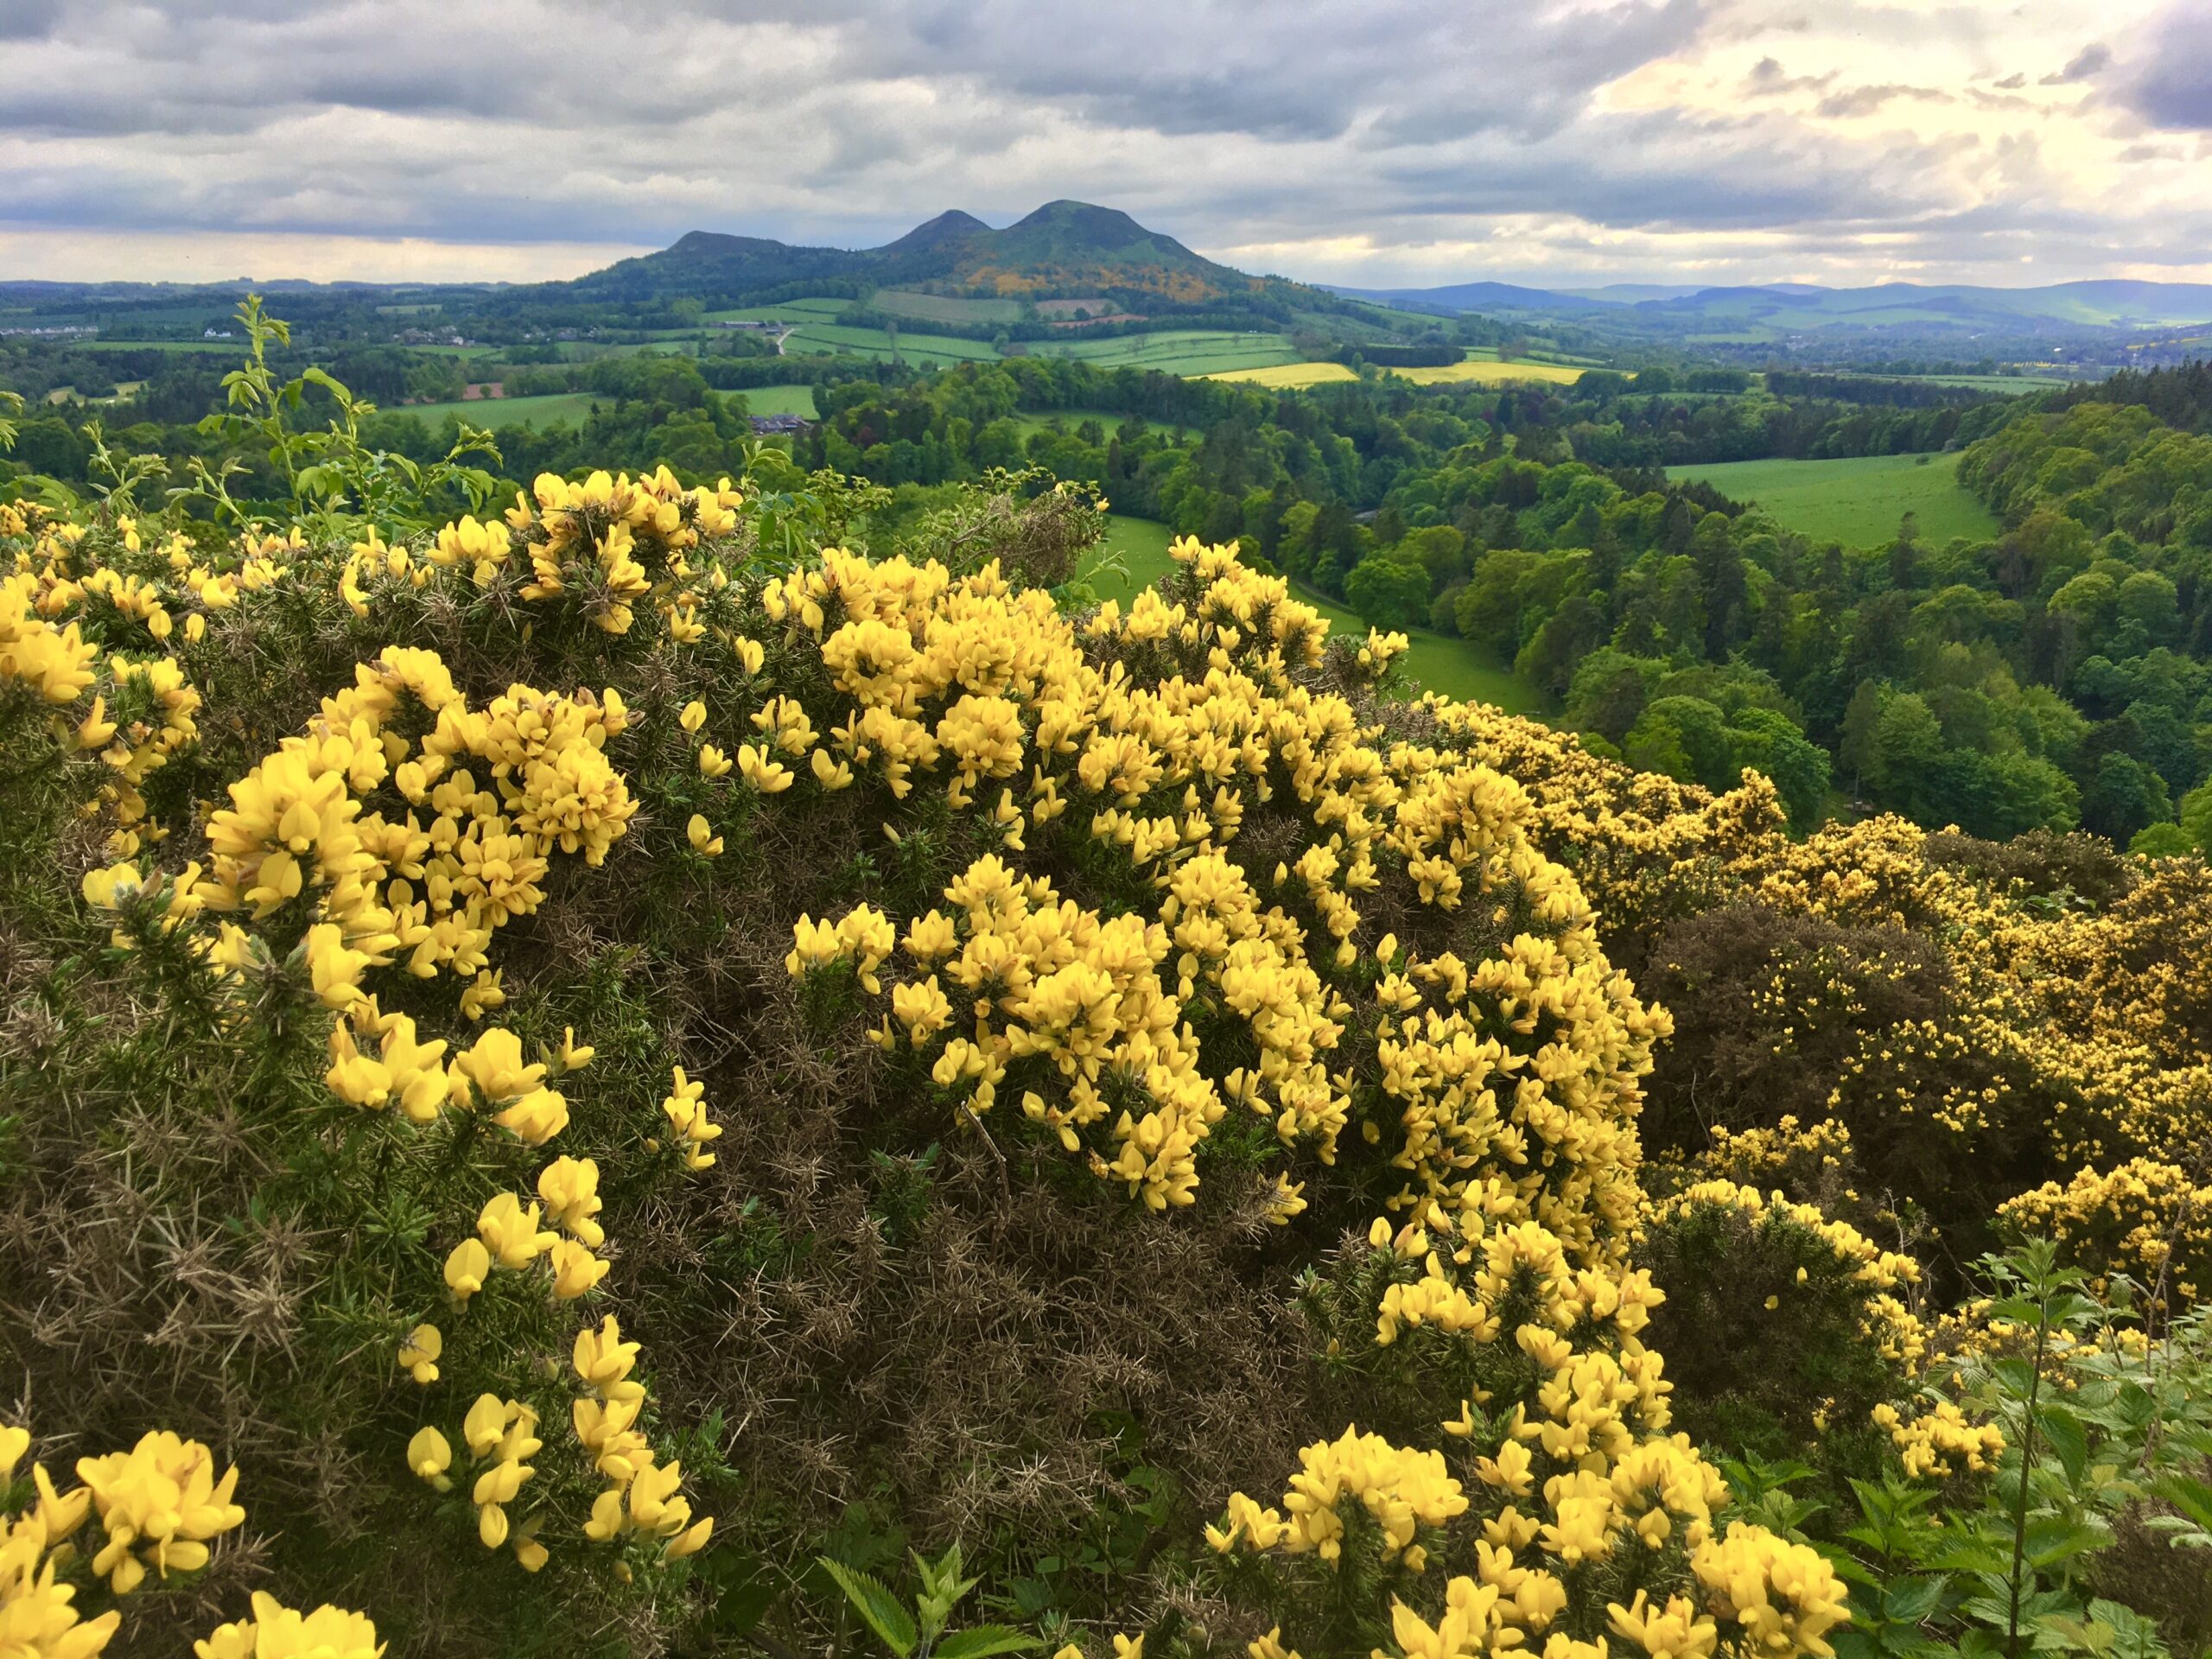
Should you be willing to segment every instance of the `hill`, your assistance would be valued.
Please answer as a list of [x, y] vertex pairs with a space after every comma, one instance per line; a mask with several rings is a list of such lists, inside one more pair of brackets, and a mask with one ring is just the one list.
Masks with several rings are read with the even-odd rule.
[[1422, 289], [1335, 289], [1338, 294], [1404, 309], [1456, 315], [1472, 310], [1496, 316], [1567, 320], [1616, 335], [1673, 339], [1687, 345], [1764, 346], [1813, 343], [1829, 349], [1862, 344], [1893, 350], [1913, 341], [1955, 352], [2046, 353], [2052, 346], [2115, 346], [2153, 331], [2186, 327], [2212, 317], [2212, 285], [2099, 279], [2020, 289], [1896, 283], [1850, 288], [1784, 283], [1684, 288], [1624, 283], [1570, 291], [1479, 281]]
[[1203, 258], [1171, 237], [1147, 229], [1122, 211], [1058, 199], [1001, 230], [961, 210], [947, 211], [880, 247], [851, 250], [791, 245], [767, 239], [695, 230], [659, 252], [627, 259], [580, 278], [516, 291], [517, 298], [645, 302], [689, 298], [724, 304], [794, 283], [849, 282], [868, 286], [923, 283], [1023, 297], [1106, 292], [1146, 294], [1187, 302], [1260, 292], [1265, 282]]

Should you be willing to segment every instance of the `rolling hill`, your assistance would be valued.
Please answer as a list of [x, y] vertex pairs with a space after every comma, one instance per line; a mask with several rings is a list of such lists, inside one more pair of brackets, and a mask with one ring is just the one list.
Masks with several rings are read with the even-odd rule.
[[2092, 334], [2170, 329], [2212, 319], [2212, 285], [2111, 279], [2016, 289], [1897, 283], [1853, 288], [1785, 283], [1685, 288], [1623, 283], [1567, 292], [1485, 281], [1420, 289], [1336, 289], [1339, 294], [1414, 311], [1569, 321], [1614, 334], [1668, 337], [1692, 343], [1780, 343], [1804, 336], [1873, 341], [1911, 337], [1982, 347], [2038, 340], [2066, 341]]
[[749, 295], [798, 283], [848, 283], [869, 286], [929, 284], [1015, 297], [1042, 298], [1065, 293], [1145, 296], [1192, 304], [1261, 293], [1270, 283], [1203, 258], [1171, 237], [1145, 228], [1124, 212], [1062, 199], [1046, 204], [1013, 225], [999, 230], [958, 209], [942, 213], [880, 248], [850, 250], [810, 246], [695, 230], [658, 252], [625, 260], [575, 280], [511, 291], [514, 299], [640, 302], [690, 298], [725, 305]]

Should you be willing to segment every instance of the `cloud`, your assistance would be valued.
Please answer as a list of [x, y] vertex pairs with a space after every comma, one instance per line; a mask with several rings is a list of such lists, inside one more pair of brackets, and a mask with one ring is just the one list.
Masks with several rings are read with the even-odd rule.
[[2145, 47], [2124, 72], [2119, 93], [2121, 101], [2152, 125], [2164, 130], [2212, 131], [2212, 14], [2194, 0], [2180, 0], [2169, 7], [2147, 32]]
[[2060, 72], [2043, 77], [2038, 85], [2046, 86], [2072, 84], [2093, 79], [2110, 64], [2113, 55], [2108, 45], [2099, 42], [2086, 47], [2073, 57]]
[[[82, 257], [88, 274], [129, 275], [131, 238], [154, 259], [282, 258], [321, 270], [372, 245], [452, 248], [453, 269], [485, 271], [506, 247], [658, 246], [695, 227], [852, 246], [884, 241], [951, 205], [1001, 224], [1056, 195], [1109, 202], [1205, 251], [1255, 249], [1288, 275], [1386, 279], [1457, 257], [1518, 270], [1691, 268], [1732, 276], [2006, 271], [2059, 215], [2082, 215], [2057, 258], [2177, 264], [2207, 245], [2185, 159], [2125, 150], [2150, 126], [2212, 129], [2202, 0], [2102, 0], [2097, 22], [2111, 47], [2086, 41], [2077, 0], [2013, 0], [2004, 9], [1826, 0], [1308, 0], [1293, 26], [1255, 0], [815, 0], [803, 8], [752, 0], [0, 0], [0, 265]], [[2056, 100], [1996, 67], [2031, 53], [2099, 90]], [[525, 276], [570, 255], [516, 259]], [[2133, 168], [2122, 191], [2099, 168]]]
[[1779, 96], [1791, 92], [1823, 90], [1835, 80], [1837, 75], [1832, 71], [1821, 74], [1791, 77], [1777, 59], [1770, 56], [1759, 60], [1745, 80], [1745, 90], [1748, 95], [1758, 97]]
[[1893, 84], [1855, 87], [1825, 98], [1816, 105], [1815, 113], [1827, 118], [1847, 118], [1872, 114], [1897, 99], [1905, 99], [1941, 103], [1952, 101], [1952, 95], [1937, 89]]

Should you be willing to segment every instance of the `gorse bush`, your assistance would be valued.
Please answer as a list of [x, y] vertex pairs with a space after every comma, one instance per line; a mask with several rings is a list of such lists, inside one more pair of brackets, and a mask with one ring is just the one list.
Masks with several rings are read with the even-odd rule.
[[[1792, 842], [1764, 779], [1722, 798], [1634, 775], [1494, 711], [1392, 698], [1401, 637], [1347, 640], [1228, 548], [1178, 543], [1175, 575], [1129, 605], [1090, 606], [1065, 579], [1099, 506], [1025, 477], [865, 551], [867, 492], [836, 480], [543, 476], [507, 508], [446, 516], [392, 483], [335, 427], [285, 513], [219, 529], [119, 499], [0, 506], [0, 1325], [22, 1393], [5, 1408], [0, 1655], [634, 1652], [849, 1646], [861, 1624], [895, 1651], [1209, 1654], [1831, 1655], [1882, 1597], [1871, 1547], [1789, 1495], [1790, 1459], [1961, 1505], [1993, 1504], [2037, 1409], [1999, 1396], [2018, 1318], [1967, 1312], [1939, 1345], [1918, 1244], [1946, 1195], [1891, 1191], [1890, 1122], [1910, 1118], [1961, 1161], [2009, 1125], [2016, 1218], [2063, 1210], [2073, 1258], [2101, 1290], [2156, 1282], [2108, 1324], [2171, 1379], [2198, 1375], [2186, 1273], [2187, 1145], [2114, 1092], [2144, 1078], [2189, 1103], [2201, 1058], [2145, 1040], [2143, 1007], [2178, 1026], [2184, 998], [2056, 911], [1942, 868], [1895, 825]], [[1764, 1123], [1759, 1094], [1648, 1183], [1637, 1122], [1675, 1022], [1618, 965], [1707, 963], [1669, 934], [1735, 905], [1795, 921], [1746, 938], [1791, 961], [1767, 1003], [1834, 1002], [1816, 1056], [1833, 1123]], [[1954, 1007], [2011, 1044], [1993, 1081], [1933, 1038], [1856, 1094], [1850, 983], [1904, 962], [1900, 1028]], [[2166, 1435], [2114, 1440], [2145, 1478], [2099, 1489], [2100, 1516], [2159, 1501], [2202, 1430], [2177, 1416]], [[2108, 967], [2036, 995], [2101, 998], [2100, 1019], [2031, 1052], [2024, 985], [2069, 952]], [[1980, 927], [1988, 961], [1928, 967], [1866, 937]], [[1962, 1640], [1987, 1592], [1945, 1584], [1912, 1627]], [[2070, 1107], [2040, 1142], [2008, 1116], [2024, 1087]], [[2089, 1610], [2088, 1578], [2043, 1583], [2038, 1556], [2007, 1583]]]

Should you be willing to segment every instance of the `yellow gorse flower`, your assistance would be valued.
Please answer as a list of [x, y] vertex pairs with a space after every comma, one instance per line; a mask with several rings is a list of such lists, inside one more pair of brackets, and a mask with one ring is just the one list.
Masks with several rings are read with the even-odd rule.
[[219, 1626], [209, 1637], [194, 1643], [195, 1659], [381, 1659], [386, 1648], [378, 1641], [373, 1622], [362, 1614], [325, 1605], [304, 1614], [283, 1605], [264, 1591], [251, 1595], [253, 1618]]
[[213, 1455], [206, 1446], [164, 1431], [149, 1432], [129, 1452], [80, 1459], [76, 1467], [107, 1540], [91, 1561], [92, 1572], [106, 1577], [115, 1593], [127, 1593], [151, 1571], [166, 1579], [172, 1571], [190, 1572], [205, 1566], [209, 1557], [207, 1541], [244, 1523], [245, 1511], [231, 1499], [238, 1478], [235, 1467], [216, 1477]]

